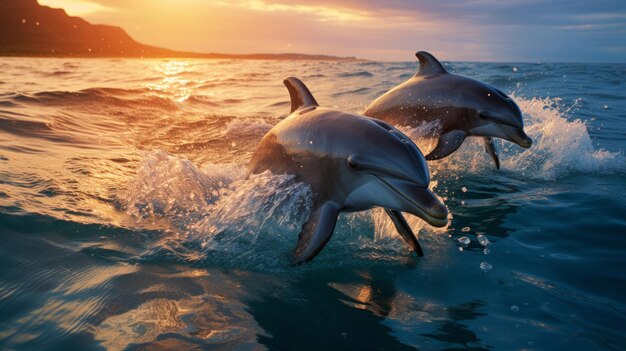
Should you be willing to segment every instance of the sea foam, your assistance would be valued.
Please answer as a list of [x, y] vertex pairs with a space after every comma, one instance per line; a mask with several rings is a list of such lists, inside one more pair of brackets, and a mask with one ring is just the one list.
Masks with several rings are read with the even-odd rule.
[[[552, 180], [576, 173], [607, 173], [624, 172], [626, 168], [626, 159], [621, 151], [612, 152], [601, 148], [595, 148], [588, 131], [588, 126], [586, 122], [575, 117], [576, 102], [571, 106], [565, 106], [559, 98], [528, 98], [511, 94], [523, 113], [526, 133], [533, 139], [532, 148], [524, 149], [510, 142], [495, 138], [494, 141], [500, 157], [502, 170], [511, 174], [533, 179]], [[432, 171], [448, 176], [452, 173], [478, 173], [493, 169], [493, 162], [484, 150], [484, 143], [479, 137], [469, 137], [455, 153], [441, 160], [429, 162]], [[434, 148], [436, 141], [431, 135], [440, 127], [436, 122], [412, 128], [398, 126], [402, 131], [412, 138], [425, 154]]]

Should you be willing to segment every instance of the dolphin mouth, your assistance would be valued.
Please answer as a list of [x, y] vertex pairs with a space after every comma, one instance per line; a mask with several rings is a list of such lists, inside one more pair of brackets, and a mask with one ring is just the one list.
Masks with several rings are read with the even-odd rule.
[[506, 139], [514, 143], [515, 143], [524, 148], [530, 148], [532, 145], [532, 140], [522, 129], [515, 127], [498, 123], [494, 123], [507, 137]]
[[377, 177], [388, 187], [395, 193], [401, 197], [411, 208], [394, 208], [395, 210], [407, 212], [415, 215], [421, 218], [434, 227], [445, 227], [448, 223], [448, 210], [436, 197], [428, 188], [421, 187], [414, 183], [403, 180], [395, 179], [385, 179], [381, 177]]

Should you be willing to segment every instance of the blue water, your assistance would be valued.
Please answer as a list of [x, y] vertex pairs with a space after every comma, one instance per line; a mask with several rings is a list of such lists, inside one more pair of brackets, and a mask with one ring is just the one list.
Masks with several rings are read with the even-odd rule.
[[[448, 70], [486, 81], [512, 95], [524, 113], [526, 129], [535, 142], [529, 151], [499, 140], [502, 170], [495, 170], [480, 142], [467, 142], [450, 158], [429, 163], [435, 190], [453, 214], [449, 227], [435, 230], [416, 218], [409, 218], [425, 249], [423, 259], [411, 254], [380, 210], [341, 216], [334, 238], [314, 261], [302, 267], [289, 267], [289, 254], [310, 209], [310, 189], [289, 176], [262, 174], [245, 180], [247, 162], [260, 138], [289, 111], [288, 95], [281, 79], [293, 75], [305, 80], [320, 104], [358, 113], [377, 96], [411, 76], [418, 68], [416, 63], [201, 60], [145, 60], [1, 58], [0, 73], [0, 349], [30, 350], [53, 349], [323, 349], [626, 350], [626, 156], [626, 65], [575, 64], [447, 63]], [[420, 130], [401, 127], [425, 152], [434, 145], [420, 138]]]

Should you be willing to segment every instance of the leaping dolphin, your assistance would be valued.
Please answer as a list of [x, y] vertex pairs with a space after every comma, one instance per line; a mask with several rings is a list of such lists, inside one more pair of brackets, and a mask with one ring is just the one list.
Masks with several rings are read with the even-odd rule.
[[377, 118], [392, 124], [413, 127], [436, 121], [440, 123], [439, 129], [434, 136], [438, 138], [437, 146], [426, 157], [427, 161], [444, 158], [458, 149], [467, 136], [480, 136], [484, 138], [486, 149], [499, 169], [499, 159], [491, 138], [498, 137], [515, 143], [527, 149], [532, 145], [532, 140], [524, 133], [522, 114], [516, 103], [508, 96], [496, 88], [483, 82], [459, 75], [448, 73], [439, 61], [432, 55], [424, 51], [420, 51], [415, 54], [419, 60], [419, 69], [416, 75], [379, 97], [366, 108], [363, 114], [367, 116]]
[[249, 164], [249, 174], [257, 174], [269, 170], [275, 174], [293, 174], [297, 180], [311, 185], [313, 197], [313, 207], [310, 217], [303, 226], [293, 256], [293, 263], [300, 264], [312, 260], [332, 237], [339, 212], [368, 210], [374, 207], [383, 207], [391, 218], [399, 233], [419, 256], [424, 255], [416, 237], [400, 212], [406, 212], [416, 215], [437, 228], [447, 225], [447, 209], [428, 188], [430, 177], [426, 161], [416, 145], [405, 135], [385, 122], [328, 108], [321, 108], [306, 86], [296, 78], [291, 77], [284, 80], [291, 99], [291, 114], [270, 130], [263, 138], [257, 147]]

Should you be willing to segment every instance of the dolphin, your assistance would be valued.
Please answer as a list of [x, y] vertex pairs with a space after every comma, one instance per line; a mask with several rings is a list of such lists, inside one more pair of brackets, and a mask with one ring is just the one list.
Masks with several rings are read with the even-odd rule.
[[421, 218], [431, 225], [441, 227], [448, 223], [447, 209], [429, 189], [430, 176], [426, 161], [418, 148], [408, 137], [387, 123], [378, 120], [333, 109], [320, 107], [306, 86], [298, 78], [291, 77], [284, 80], [291, 99], [291, 113], [266, 134], [256, 148], [249, 164], [248, 175], [261, 173], [268, 170], [275, 174], [290, 174], [296, 176], [296, 180], [311, 185], [313, 204], [309, 218], [303, 225], [293, 255], [293, 264], [299, 264], [311, 261], [323, 248], [332, 236], [339, 213], [367, 210], [376, 207], [383, 207], [402, 237], [418, 255], [422, 256], [423, 252], [415, 236], [401, 212], [408, 212]]
[[497, 169], [500, 167], [499, 159], [491, 137], [501, 138], [517, 144], [524, 148], [529, 148], [533, 142], [524, 132], [521, 110], [511, 98], [496, 88], [483, 82], [459, 75], [449, 73], [435, 57], [424, 51], [420, 51], [415, 54], [419, 60], [419, 69], [416, 75], [385, 93], [369, 105], [362, 114], [394, 124], [413, 127], [427, 123], [439, 121], [439, 129], [434, 135], [438, 140], [436, 147], [426, 156], [426, 160], [435, 160], [443, 158], [457, 150], [468, 136], [479, 136], [484, 138], [486, 150], [494, 161]]

